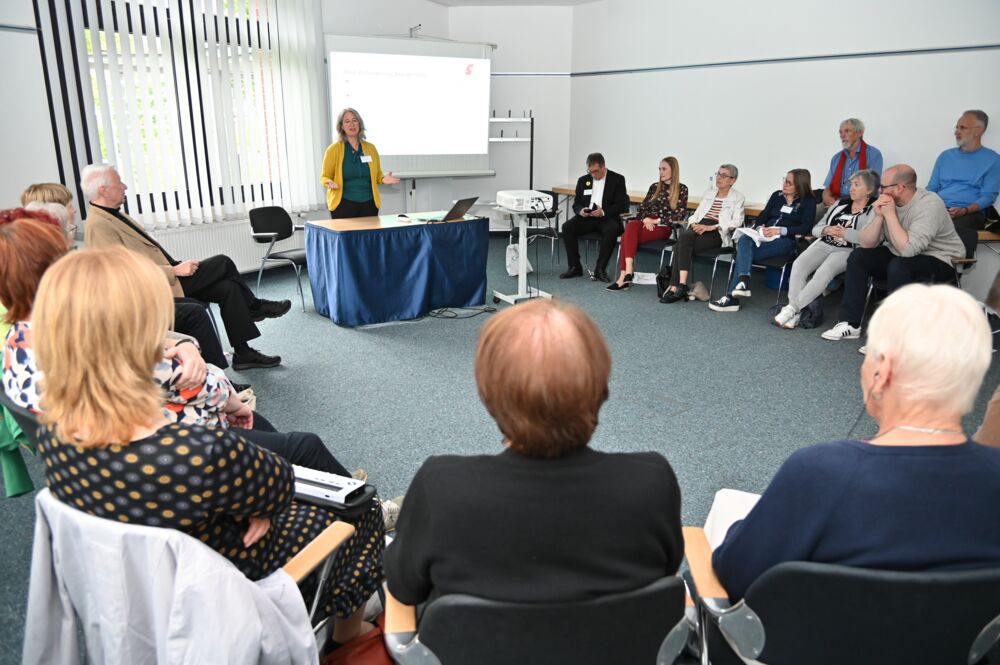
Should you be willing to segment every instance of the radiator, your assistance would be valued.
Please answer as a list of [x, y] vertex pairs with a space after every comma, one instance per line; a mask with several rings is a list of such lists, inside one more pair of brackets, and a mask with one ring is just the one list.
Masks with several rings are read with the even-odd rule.
[[[229, 221], [156, 231], [151, 234], [177, 260], [193, 259], [201, 260], [217, 254], [225, 254], [233, 260], [240, 272], [256, 272], [268, 245], [255, 242], [252, 237], [249, 219], [241, 221]], [[297, 231], [292, 237], [276, 244], [275, 251], [304, 248], [304, 231]], [[268, 267], [280, 266], [273, 263]]]

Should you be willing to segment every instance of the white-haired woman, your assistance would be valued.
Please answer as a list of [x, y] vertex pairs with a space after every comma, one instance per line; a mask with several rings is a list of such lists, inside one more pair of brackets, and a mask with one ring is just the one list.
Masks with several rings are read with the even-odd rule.
[[792, 266], [789, 284], [788, 303], [773, 319], [776, 326], [792, 329], [798, 325], [801, 310], [822, 294], [829, 283], [846, 270], [848, 258], [858, 242], [858, 234], [871, 222], [875, 215], [873, 204], [878, 195], [880, 182], [879, 173], [866, 169], [855, 173], [850, 179], [850, 195], [833, 204], [812, 230], [812, 235], [818, 239], [796, 258]]
[[322, 165], [321, 182], [327, 190], [327, 201], [331, 218], [347, 218], [377, 215], [380, 205], [379, 184], [394, 185], [401, 181], [390, 172], [382, 174], [378, 152], [372, 143], [365, 141], [365, 126], [360, 114], [352, 108], [344, 108], [337, 117], [336, 128], [339, 138], [326, 149]]
[[991, 360], [992, 335], [980, 306], [967, 294], [950, 286], [911, 284], [889, 295], [872, 318], [868, 331], [868, 351], [859, 373], [863, 405], [878, 425], [878, 432], [868, 440], [842, 440], [801, 448], [785, 461], [750, 513], [727, 529], [724, 540], [714, 551], [712, 564], [732, 599], [742, 597], [751, 583], [768, 569], [784, 561], [811, 561], [886, 570], [916, 571], [1000, 566], [1000, 496], [1000, 450], [975, 443], [963, 432], [962, 417], [971, 410]]

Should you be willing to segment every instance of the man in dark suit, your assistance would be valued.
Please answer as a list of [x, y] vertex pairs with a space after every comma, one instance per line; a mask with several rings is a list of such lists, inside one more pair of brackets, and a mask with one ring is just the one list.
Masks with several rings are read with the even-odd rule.
[[575, 216], [564, 224], [561, 231], [567, 254], [568, 268], [559, 278], [566, 279], [584, 275], [579, 256], [578, 237], [584, 234], [596, 232], [601, 234], [600, 250], [591, 279], [608, 283], [610, 279], [606, 270], [614, 248], [616, 238], [624, 232], [620, 215], [628, 211], [630, 204], [624, 176], [608, 170], [602, 153], [593, 153], [587, 156], [587, 174], [578, 179], [573, 205]]
[[121, 245], [150, 259], [163, 271], [175, 297], [175, 307], [180, 322], [181, 306], [185, 297], [219, 304], [227, 336], [234, 349], [232, 367], [237, 370], [274, 367], [280, 364], [281, 356], [268, 356], [250, 347], [248, 341], [261, 335], [254, 322], [283, 316], [292, 307], [289, 300], [269, 301], [256, 298], [228, 256], [217, 255], [202, 261], [177, 261], [154, 239], [147, 233], [141, 224], [119, 210], [125, 199], [126, 187], [113, 165], [89, 165], [82, 171], [81, 188], [91, 204], [86, 220], [85, 243], [87, 247], [103, 247]]

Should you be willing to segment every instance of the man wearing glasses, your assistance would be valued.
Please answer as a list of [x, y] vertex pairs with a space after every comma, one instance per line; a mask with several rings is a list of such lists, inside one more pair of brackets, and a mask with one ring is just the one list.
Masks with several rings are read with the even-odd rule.
[[943, 201], [937, 194], [916, 187], [917, 178], [913, 167], [901, 163], [885, 170], [881, 194], [874, 204], [875, 216], [871, 223], [860, 232], [858, 246], [848, 258], [843, 297], [838, 324], [821, 335], [827, 340], [856, 339], [860, 337], [869, 279], [885, 280], [890, 293], [902, 286], [916, 282], [951, 283], [955, 275], [951, 262], [952, 257], [966, 255], [965, 247], [958, 235]]
[[957, 146], [941, 153], [937, 159], [926, 190], [937, 193], [943, 200], [956, 227], [980, 230], [985, 224], [985, 209], [994, 203], [1000, 191], [1000, 154], [983, 146], [981, 139], [988, 125], [988, 115], [980, 110], [968, 110], [958, 119], [954, 133]]

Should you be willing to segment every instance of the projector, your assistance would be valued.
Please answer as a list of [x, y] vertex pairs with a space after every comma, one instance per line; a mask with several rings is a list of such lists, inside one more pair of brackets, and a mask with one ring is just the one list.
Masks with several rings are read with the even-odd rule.
[[542, 212], [551, 208], [553, 201], [551, 195], [542, 192], [531, 190], [506, 190], [497, 192], [496, 199], [498, 205], [509, 210], [517, 212]]

